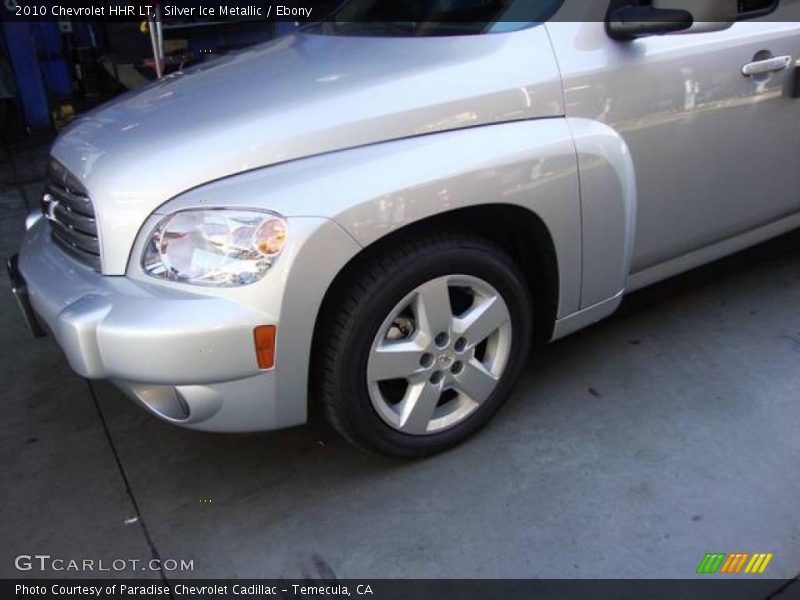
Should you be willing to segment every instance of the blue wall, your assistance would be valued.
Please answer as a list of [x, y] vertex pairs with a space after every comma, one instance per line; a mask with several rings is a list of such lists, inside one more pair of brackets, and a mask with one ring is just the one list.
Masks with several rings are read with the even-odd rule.
[[2, 26], [11, 65], [15, 76], [19, 98], [26, 123], [31, 128], [40, 129], [49, 127], [51, 123], [48, 97], [39, 64], [32, 22], [11, 22], [3, 21]]

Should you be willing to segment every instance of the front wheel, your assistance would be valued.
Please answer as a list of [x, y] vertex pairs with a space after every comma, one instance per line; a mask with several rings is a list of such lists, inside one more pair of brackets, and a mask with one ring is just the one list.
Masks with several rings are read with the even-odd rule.
[[400, 457], [418, 457], [436, 453], [463, 441], [486, 423], [507, 398], [528, 354], [532, 330], [531, 299], [523, 275], [510, 257], [497, 246], [479, 237], [453, 235], [432, 237], [402, 245], [373, 258], [345, 288], [338, 303], [323, 315], [315, 390], [332, 425], [349, 440], [367, 450]]

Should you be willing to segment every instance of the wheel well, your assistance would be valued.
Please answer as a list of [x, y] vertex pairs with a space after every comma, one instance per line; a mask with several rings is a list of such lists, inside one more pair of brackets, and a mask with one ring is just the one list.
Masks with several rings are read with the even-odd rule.
[[313, 348], [317, 347], [316, 339], [324, 322], [325, 316], [342, 289], [346, 287], [353, 274], [361, 272], [365, 263], [373, 256], [382, 252], [387, 246], [411, 241], [419, 234], [431, 230], [438, 231], [447, 230], [466, 231], [485, 237], [504, 249], [517, 263], [523, 272], [536, 309], [534, 313], [534, 336], [537, 341], [545, 342], [551, 338], [556, 318], [559, 295], [559, 281], [558, 266], [553, 242], [547, 227], [537, 215], [529, 210], [515, 205], [495, 204], [454, 210], [421, 220], [390, 233], [365, 248], [349, 261], [336, 276], [326, 293], [315, 323]]

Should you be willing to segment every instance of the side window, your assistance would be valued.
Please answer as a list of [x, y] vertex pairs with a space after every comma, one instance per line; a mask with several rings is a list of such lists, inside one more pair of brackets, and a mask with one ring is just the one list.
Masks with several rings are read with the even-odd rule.
[[775, 11], [779, 4], [779, 0], [738, 0], [739, 10], [739, 20], [753, 19], [767, 15]]

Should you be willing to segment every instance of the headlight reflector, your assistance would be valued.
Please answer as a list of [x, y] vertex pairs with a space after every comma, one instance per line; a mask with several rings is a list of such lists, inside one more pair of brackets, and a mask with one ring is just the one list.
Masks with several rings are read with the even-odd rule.
[[149, 275], [164, 279], [211, 286], [239, 286], [254, 283], [263, 277], [281, 253], [287, 240], [288, 230], [286, 221], [278, 215], [264, 211], [217, 209], [199, 209], [179, 212], [163, 219], [151, 234], [142, 257], [142, 269]]

